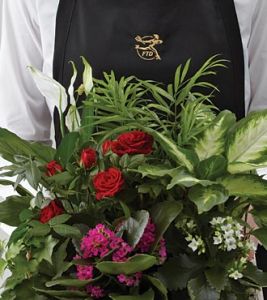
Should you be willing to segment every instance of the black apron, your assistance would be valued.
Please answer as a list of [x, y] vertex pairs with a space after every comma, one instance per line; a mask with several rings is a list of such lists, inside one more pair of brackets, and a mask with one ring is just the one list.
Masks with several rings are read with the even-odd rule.
[[[184, 64], [188, 58], [192, 58], [192, 73], [198, 69], [207, 59], [216, 54], [220, 54], [222, 58], [229, 60], [228, 68], [220, 70], [215, 80], [220, 92], [213, 101], [220, 109], [228, 109], [236, 113], [239, 119], [245, 115], [244, 100], [244, 67], [243, 50], [237, 17], [233, 0], [61, 0], [59, 4], [56, 27], [56, 35], [54, 61], [54, 78], [68, 88], [72, 72], [69, 61], [73, 60], [77, 64], [80, 75], [83, 69], [80, 56], [84, 56], [92, 66], [94, 78], [102, 78], [103, 71], [109, 72], [114, 69], [117, 77], [134, 75], [142, 79], [152, 79], [166, 84], [172, 82], [176, 68], [180, 64]], [[60, 140], [58, 116], [59, 112], [55, 111], [56, 141]]]
[[[54, 62], [54, 78], [67, 87], [70, 81], [72, 70], [69, 61], [74, 61], [78, 66], [81, 75], [82, 67], [80, 56], [84, 56], [92, 64], [94, 77], [102, 79], [102, 72], [114, 70], [118, 78], [122, 76], [134, 75], [142, 79], [152, 79], [166, 84], [172, 82], [176, 68], [180, 64], [184, 64], [188, 58], [192, 58], [192, 72], [196, 71], [207, 59], [216, 54], [221, 54], [221, 57], [230, 61], [227, 69], [220, 69], [215, 83], [221, 91], [213, 102], [221, 109], [228, 109], [236, 113], [239, 118], [243, 117], [245, 112], [244, 103], [244, 65], [242, 44], [237, 17], [233, 0], [115, 0], [60, 0], [57, 17]], [[59, 142], [59, 131], [58, 112], [55, 112], [57, 138]]]

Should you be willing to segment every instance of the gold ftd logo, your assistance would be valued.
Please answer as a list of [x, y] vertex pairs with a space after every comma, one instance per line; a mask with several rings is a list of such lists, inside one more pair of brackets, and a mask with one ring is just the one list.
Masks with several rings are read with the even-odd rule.
[[137, 43], [135, 46], [135, 48], [137, 51], [138, 56], [142, 59], [147, 60], [161, 60], [161, 58], [157, 49], [155, 48], [159, 45], [163, 43], [163, 40], [161, 40], [159, 35], [158, 34], [154, 34], [150, 36], [146, 36], [142, 37], [138, 35], [135, 38], [135, 39]]

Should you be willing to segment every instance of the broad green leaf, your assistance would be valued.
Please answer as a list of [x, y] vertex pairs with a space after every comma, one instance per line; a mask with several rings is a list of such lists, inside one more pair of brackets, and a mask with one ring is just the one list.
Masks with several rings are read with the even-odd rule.
[[56, 184], [59, 185], [66, 185], [70, 183], [73, 179], [73, 175], [66, 171], [65, 172], [61, 172], [56, 174], [52, 176], [47, 178], [46, 180], [52, 185]]
[[67, 279], [62, 278], [60, 279], [49, 281], [46, 283], [46, 287], [52, 287], [58, 285], [69, 287], [75, 287], [79, 288], [84, 287], [91, 283], [95, 281], [96, 280], [85, 280], [75, 279], [65, 278]]
[[168, 291], [166, 287], [162, 282], [162, 281], [155, 277], [147, 275], [143, 275], [144, 278], [150, 282], [153, 286], [154, 287], [159, 291], [162, 296], [162, 297], [164, 300], [168, 300]]
[[33, 143], [25, 141], [13, 133], [4, 128], [0, 128], [0, 153], [3, 158], [13, 163], [16, 163], [14, 156], [24, 156], [27, 158], [34, 157], [41, 161], [41, 162], [46, 163], [53, 159], [55, 151], [54, 149], [48, 146], [38, 143]]
[[141, 295], [137, 295], [127, 296], [111, 294], [108, 296], [113, 300], [154, 300], [154, 291], [152, 290], [150, 290]]
[[128, 275], [143, 271], [148, 269], [153, 266], [157, 263], [157, 261], [156, 257], [149, 255], [143, 254], [139, 254], [141, 255], [136, 255], [130, 258], [125, 262], [119, 262], [105, 261], [97, 263], [96, 267], [99, 271], [103, 273], [116, 275], [120, 274], [124, 274]]
[[174, 291], [186, 288], [188, 281], [198, 272], [203, 268], [203, 265], [192, 257], [183, 254], [178, 257], [171, 258], [158, 270], [157, 276], [169, 290]]
[[31, 222], [30, 225], [33, 227], [29, 230], [29, 234], [32, 236], [43, 236], [43, 237], [49, 234], [51, 230], [48, 224], [44, 224], [40, 222], [36, 221], [35, 222]]
[[267, 110], [257, 112], [253, 112], [244, 119], [239, 122], [233, 132], [229, 138], [227, 149], [227, 157], [229, 162], [228, 169], [230, 173], [237, 173], [256, 169], [267, 165]]
[[149, 214], [147, 211], [143, 210], [141, 211], [137, 211], [133, 218], [132, 216], [124, 222], [123, 222], [122, 226], [119, 230], [124, 230], [126, 231], [127, 241], [132, 247], [135, 247], [138, 243], [143, 235], [145, 229], [148, 223], [149, 219]]
[[220, 293], [211, 287], [203, 275], [202, 275], [190, 280], [188, 284], [188, 291], [191, 299], [194, 300], [219, 300], [220, 298]]
[[235, 123], [235, 118], [234, 114], [227, 110], [221, 112], [215, 119], [212, 123], [209, 128], [205, 130], [203, 134], [197, 141], [194, 148], [200, 160], [201, 161], [206, 159], [212, 156], [217, 155], [224, 153], [225, 147], [225, 138], [227, 133]]
[[19, 216], [22, 211], [29, 208], [31, 199], [30, 197], [12, 196], [8, 197], [7, 197], [5, 201], [1, 202], [0, 203], [0, 222], [12, 226], [19, 226], [21, 222], [20, 221]]
[[141, 173], [143, 177], [153, 177], [151, 178], [159, 177], [163, 177], [167, 175], [171, 177], [174, 172], [174, 175], [177, 169], [179, 172], [179, 168], [173, 169], [171, 167], [164, 165], [155, 165], [143, 164], [139, 166], [138, 171], [139, 172]]
[[73, 299], [76, 297], [81, 297], [81, 299], [87, 298], [88, 296], [89, 295], [85, 292], [78, 291], [74, 290], [60, 290], [46, 289], [42, 289], [34, 287], [33, 287], [35, 291], [42, 293], [46, 295], [53, 296], [64, 297], [68, 299]]
[[228, 164], [226, 158], [220, 155], [214, 155], [216, 156], [211, 156], [211, 157], [200, 162], [196, 169], [196, 172], [199, 178], [209, 180], [215, 180], [215, 179], [224, 175], [227, 173], [227, 166]]
[[217, 205], [225, 203], [228, 199], [228, 194], [224, 187], [220, 185], [214, 185], [206, 187], [204, 187], [200, 185], [196, 185], [189, 190], [189, 192], [188, 196], [191, 201], [197, 205], [199, 215], [200, 214], [210, 211], [213, 207], [217, 206]]
[[228, 278], [227, 273], [225, 269], [220, 267], [213, 267], [213, 268], [206, 270], [205, 273], [206, 277], [208, 281], [211, 286], [212, 287], [218, 291], [224, 290], [224, 289], [228, 282]]
[[[70, 239], [66, 239], [58, 248], [56, 251], [55, 250], [52, 257], [53, 267], [54, 268], [56, 275], [52, 278], [55, 279], [56, 279], [62, 276], [63, 273], [70, 267], [70, 263], [69, 262], [65, 262], [65, 260], [67, 257], [67, 248], [70, 241]], [[72, 266], [72, 263], [71, 264]]]
[[50, 235], [46, 238], [44, 239], [44, 243], [42, 249], [38, 249], [38, 251], [34, 252], [33, 257], [36, 258], [37, 261], [40, 262], [43, 260], [45, 260], [51, 264], [52, 264], [52, 256], [54, 249], [58, 242], [58, 240], [57, 240]]
[[219, 183], [225, 187], [228, 191], [230, 196], [259, 197], [267, 197], [267, 181], [263, 179], [259, 176], [251, 174], [238, 174], [234, 175], [231, 175], [225, 176], [219, 179], [218, 180], [218, 184]]
[[193, 176], [185, 170], [181, 169], [177, 169], [177, 171], [174, 171], [172, 175], [173, 175], [173, 179], [172, 179], [170, 184], [167, 186], [167, 190], [173, 189], [172, 188], [177, 185], [184, 187], [191, 187], [195, 185], [199, 184], [203, 186], [208, 186], [214, 184], [214, 182], [208, 180], [204, 180], [198, 179]]
[[66, 167], [67, 164], [72, 156], [74, 155], [78, 141], [79, 137], [79, 133], [77, 132], [71, 132], [66, 135], [61, 142], [60, 145], [57, 150], [56, 156], [56, 160], [58, 160], [64, 166], [62, 167]]
[[197, 161], [197, 157], [195, 153], [193, 151], [182, 148], [181, 148], [175, 144], [172, 140], [162, 134], [162, 133], [150, 129], [145, 131], [149, 132], [161, 146], [161, 147], [170, 158], [180, 166], [185, 166], [191, 173], [194, 169], [195, 164]]
[[155, 237], [154, 247], [157, 247], [156, 246], [160, 240], [171, 224], [181, 212], [183, 208], [183, 206], [181, 202], [175, 201], [165, 201], [160, 203], [159, 203], [153, 208], [151, 212], [151, 216], [153, 221], [156, 226], [156, 239]]
[[262, 227], [264, 228], [260, 228], [253, 231], [252, 233], [261, 243], [264, 247], [266, 250], [267, 248], [267, 227]]
[[264, 272], [256, 267], [255, 265], [250, 262], [248, 262], [247, 267], [243, 272], [244, 276], [245, 277], [249, 279], [255, 283], [260, 287], [267, 287], [267, 272]]
[[60, 224], [66, 223], [71, 217], [72, 216], [67, 214], [63, 214], [61, 215], [53, 217], [55, 218], [50, 219], [48, 223], [50, 226], [54, 226]]
[[64, 237], [77, 238], [81, 238], [81, 233], [79, 229], [75, 227], [69, 225], [63, 224], [57, 224], [52, 227], [55, 232], [60, 235]]
[[26, 196], [33, 197], [32, 193], [26, 189], [21, 185], [9, 180], [0, 180], [0, 187], [1, 185], [6, 186], [10, 186], [14, 187], [14, 190], [21, 196]]

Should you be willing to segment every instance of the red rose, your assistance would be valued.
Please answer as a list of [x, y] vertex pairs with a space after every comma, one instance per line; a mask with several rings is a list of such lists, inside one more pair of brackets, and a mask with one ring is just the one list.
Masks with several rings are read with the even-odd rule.
[[150, 154], [152, 151], [153, 141], [154, 143], [153, 137], [150, 135], [141, 131], [133, 131], [121, 134], [117, 139], [117, 140], [112, 143], [112, 151], [118, 155], [121, 156], [125, 154]]
[[64, 211], [62, 207], [57, 204], [56, 200], [52, 200], [54, 201], [51, 201], [49, 205], [48, 205], [44, 208], [41, 210], [39, 220], [42, 223], [46, 223], [51, 219], [56, 216], [63, 214]]
[[102, 152], [104, 155], [108, 153], [111, 149], [112, 143], [114, 143], [110, 140], [105, 141], [102, 145]]
[[54, 175], [58, 172], [62, 172], [63, 171], [63, 167], [54, 160], [50, 162], [46, 165], [46, 175], [50, 177]]
[[124, 184], [124, 179], [121, 171], [116, 168], [112, 167], [105, 171], [99, 173], [94, 177], [93, 184], [96, 191], [96, 200], [100, 200], [106, 197], [112, 197], [116, 195], [122, 188]]
[[91, 148], [85, 148], [87, 149], [83, 149], [81, 154], [80, 161], [80, 165], [87, 169], [89, 169], [96, 164], [97, 159], [97, 155], [95, 150]]

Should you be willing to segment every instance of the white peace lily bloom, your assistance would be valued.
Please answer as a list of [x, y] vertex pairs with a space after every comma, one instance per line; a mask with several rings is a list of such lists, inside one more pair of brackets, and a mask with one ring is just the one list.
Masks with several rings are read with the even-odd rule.
[[83, 74], [83, 83], [85, 91], [85, 94], [88, 95], [92, 89], [93, 87], [93, 80], [92, 69], [90, 65], [84, 57], [81, 57], [85, 68]]
[[237, 270], [236, 270], [228, 275], [230, 276], [228, 277], [235, 279], [233, 280], [237, 280], [243, 278], [243, 274], [241, 273]]

